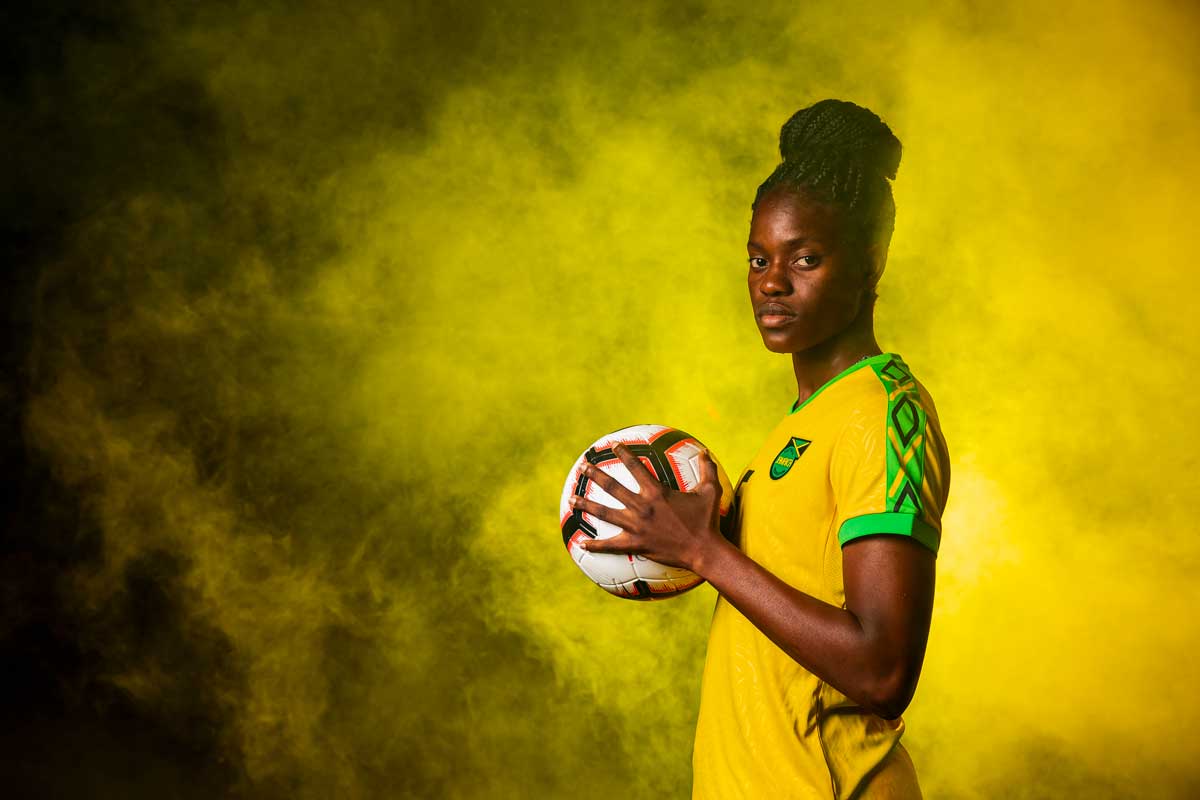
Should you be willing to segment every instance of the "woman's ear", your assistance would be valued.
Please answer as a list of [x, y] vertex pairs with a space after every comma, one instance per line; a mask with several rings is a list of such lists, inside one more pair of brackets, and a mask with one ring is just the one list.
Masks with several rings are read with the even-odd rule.
[[886, 256], [875, 243], [865, 247], [863, 260], [864, 282], [865, 288], [873, 294], [875, 287], [883, 271], [883, 260]]

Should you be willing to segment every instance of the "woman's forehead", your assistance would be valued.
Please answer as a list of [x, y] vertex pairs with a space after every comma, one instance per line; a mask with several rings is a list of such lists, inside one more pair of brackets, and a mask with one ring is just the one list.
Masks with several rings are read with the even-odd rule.
[[801, 239], [829, 241], [838, 237], [841, 222], [839, 210], [827, 203], [808, 195], [789, 190], [785, 191], [775, 191], [763, 196], [755, 207], [751, 221], [750, 240], [762, 244], [762, 238], [769, 238], [775, 243], [792, 243], [796, 240]]

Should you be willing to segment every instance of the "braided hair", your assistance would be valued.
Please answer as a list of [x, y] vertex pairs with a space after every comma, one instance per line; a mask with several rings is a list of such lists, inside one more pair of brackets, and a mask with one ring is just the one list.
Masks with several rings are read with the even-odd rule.
[[851, 226], [851, 233], [859, 244], [876, 246], [878, 255], [871, 278], [872, 289], [882, 272], [894, 226], [895, 208], [890, 182], [896, 175], [901, 156], [901, 143], [886, 124], [872, 111], [847, 101], [826, 99], [798, 111], [781, 127], [780, 150], [783, 160], [758, 188], [752, 210], [768, 192], [780, 186], [841, 208]]

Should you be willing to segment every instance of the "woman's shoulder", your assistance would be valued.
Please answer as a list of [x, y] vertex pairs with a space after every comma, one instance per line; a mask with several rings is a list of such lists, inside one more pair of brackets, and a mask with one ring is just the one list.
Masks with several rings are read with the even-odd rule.
[[845, 396], [843, 402], [852, 399], [868, 403], [872, 401], [889, 401], [907, 397], [914, 402], [929, 396], [905, 360], [899, 353], [885, 352], [864, 360], [859, 368], [849, 376], [850, 380], [842, 382]]
[[933, 396], [899, 353], [889, 352], [868, 359], [863, 368], [856, 370], [840, 389], [834, 405], [846, 422], [857, 421], [861, 423], [886, 418], [887, 423], [899, 432], [905, 432], [919, 419], [930, 418], [937, 424], [937, 414]]

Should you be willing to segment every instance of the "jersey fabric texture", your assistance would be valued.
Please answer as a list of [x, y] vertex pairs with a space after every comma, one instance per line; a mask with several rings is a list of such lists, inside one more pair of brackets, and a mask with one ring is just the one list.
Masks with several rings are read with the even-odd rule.
[[[772, 431], [737, 483], [734, 529], [742, 551], [793, 587], [836, 606], [846, 607], [841, 549], [859, 537], [882, 534], [907, 536], [936, 553], [940, 545], [942, 512], [948, 495], [950, 461], [931, 398], [898, 355], [885, 352], [852, 365], [790, 411]], [[921, 796], [912, 763], [899, 741], [904, 731], [904, 719], [886, 720], [869, 712], [795, 662], [722, 597], [718, 596], [709, 636], [693, 755], [693, 800], [756, 800], [760, 798], [905, 798]]]

